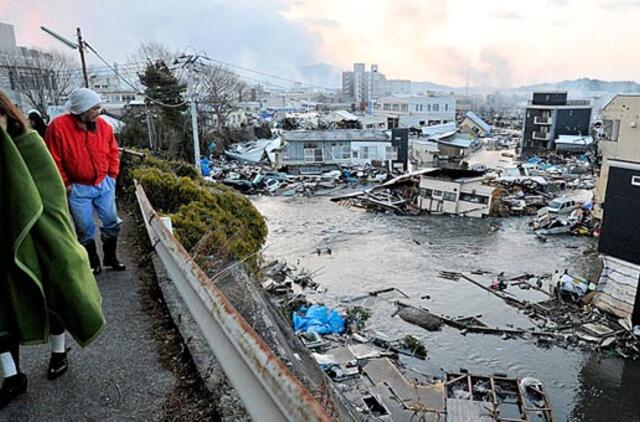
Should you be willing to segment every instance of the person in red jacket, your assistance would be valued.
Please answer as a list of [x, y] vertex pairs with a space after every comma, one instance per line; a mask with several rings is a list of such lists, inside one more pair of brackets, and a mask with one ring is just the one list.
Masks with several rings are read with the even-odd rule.
[[66, 106], [68, 113], [55, 118], [46, 130], [45, 141], [55, 161], [69, 194], [69, 206], [79, 240], [88, 252], [93, 273], [97, 274], [102, 270], [94, 238], [97, 230], [92, 216], [95, 210], [102, 224], [100, 228], [104, 254], [103, 263], [105, 268], [120, 271], [126, 268], [119, 261], [116, 254], [117, 240], [122, 220], [118, 217], [115, 199], [115, 187], [120, 168], [119, 151], [111, 126], [99, 117], [101, 100], [98, 94], [88, 88], [81, 88], [72, 92]]

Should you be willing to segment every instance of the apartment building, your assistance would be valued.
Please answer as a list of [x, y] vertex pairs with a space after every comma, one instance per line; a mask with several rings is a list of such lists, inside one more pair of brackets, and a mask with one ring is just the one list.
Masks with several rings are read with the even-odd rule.
[[523, 127], [522, 149], [525, 154], [533, 154], [544, 151], [555, 151], [556, 145], [555, 141], [559, 135], [574, 135], [585, 136], [590, 134], [590, 128], [592, 109], [590, 102], [586, 100], [567, 100], [567, 92], [536, 92], [533, 96], [526, 109]]

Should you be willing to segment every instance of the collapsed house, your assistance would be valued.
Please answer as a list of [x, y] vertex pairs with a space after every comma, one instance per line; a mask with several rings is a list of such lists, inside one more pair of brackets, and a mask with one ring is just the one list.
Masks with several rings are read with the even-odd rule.
[[370, 165], [374, 163], [380, 163], [391, 169], [406, 169], [408, 162], [408, 132], [401, 130], [393, 130], [390, 137], [387, 131], [359, 129], [340, 129], [335, 130], [295, 131], [284, 132], [283, 136], [288, 145], [284, 157], [284, 164], [302, 173], [320, 173], [339, 168], [344, 165]]
[[280, 168], [282, 165], [282, 151], [285, 145], [280, 137], [273, 139], [260, 139], [242, 144], [235, 144], [225, 151], [225, 155], [236, 160], [250, 163], [269, 162], [273, 168]]
[[422, 175], [420, 179], [419, 192], [417, 204], [420, 209], [432, 214], [446, 214], [463, 215], [473, 217], [480, 217], [489, 216], [495, 191], [494, 187], [483, 185], [484, 173], [470, 170], [438, 169]]
[[476, 136], [485, 137], [491, 135], [491, 126], [487, 123], [475, 113], [472, 111], [468, 111], [465, 116], [465, 117], [460, 126], [460, 131]]

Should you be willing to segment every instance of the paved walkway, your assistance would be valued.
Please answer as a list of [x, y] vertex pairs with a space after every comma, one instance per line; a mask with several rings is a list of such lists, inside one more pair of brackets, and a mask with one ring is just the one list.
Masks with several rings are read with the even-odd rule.
[[67, 421], [90, 420], [96, 421], [113, 420], [151, 420], [159, 418], [165, 398], [173, 389], [175, 382], [173, 374], [159, 365], [151, 324], [141, 305], [138, 280], [134, 277], [137, 272], [128, 244], [131, 240], [131, 218], [124, 223], [119, 255], [128, 268], [126, 272], [104, 272], [97, 277], [103, 297], [103, 307], [107, 325], [101, 335], [88, 348], [82, 349], [67, 335], [67, 342], [72, 348], [69, 354], [70, 370], [56, 381], [48, 381], [45, 375], [49, 358], [49, 349], [46, 345], [22, 348], [21, 359], [22, 371], [27, 374], [29, 381], [29, 390], [0, 412], [0, 421]]

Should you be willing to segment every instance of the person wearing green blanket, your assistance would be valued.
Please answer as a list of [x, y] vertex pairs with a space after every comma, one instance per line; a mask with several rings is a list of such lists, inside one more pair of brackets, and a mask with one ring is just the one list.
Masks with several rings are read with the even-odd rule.
[[54, 379], [65, 373], [68, 367], [67, 352], [65, 345], [65, 330], [83, 347], [93, 341], [105, 325], [102, 309], [102, 299], [90, 266], [87, 253], [77, 239], [68, 207], [66, 190], [53, 159], [38, 133], [28, 128], [27, 119], [0, 90], [0, 200], [1, 206], [0, 243], [0, 364], [3, 380], [0, 390], [0, 409], [27, 390], [27, 378], [19, 369], [19, 344], [51, 343], [51, 351], [47, 379]]

